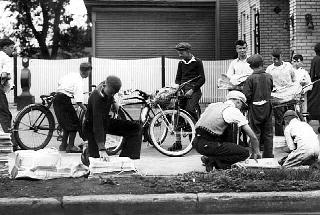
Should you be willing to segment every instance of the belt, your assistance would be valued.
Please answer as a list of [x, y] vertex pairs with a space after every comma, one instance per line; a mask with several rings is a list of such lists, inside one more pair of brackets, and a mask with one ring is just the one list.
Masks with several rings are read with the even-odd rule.
[[264, 100], [260, 100], [262, 101], [252, 102], [253, 105], [258, 105], [259, 106], [267, 103], [269, 101]]
[[198, 137], [202, 137], [206, 139], [215, 139], [220, 137], [220, 135], [219, 135], [207, 130], [206, 128], [201, 127], [197, 127], [196, 130], [196, 136]]

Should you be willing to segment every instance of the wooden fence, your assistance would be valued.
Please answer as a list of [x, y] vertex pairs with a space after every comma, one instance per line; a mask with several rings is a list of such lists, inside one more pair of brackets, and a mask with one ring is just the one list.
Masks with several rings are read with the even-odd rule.
[[[123, 85], [122, 89], [140, 89], [150, 93], [162, 87], [163, 83], [167, 86], [172, 84], [174, 81], [179, 59], [162, 58], [158, 58], [131, 60], [121, 60], [94, 58], [90, 59], [93, 67], [92, 76], [92, 84], [98, 84], [109, 75], [115, 75], [121, 78]], [[78, 71], [80, 63], [90, 60], [87, 58], [82, 58], [78, 59], [56, 60], [30, 59], [29, 68], [31, 72], [31, 84], [30, 93], [35, 97], [35, 102], [40, 102], [39, 96], [43, 94], [48, 94], [56, 90], [57, 84], [61, 77], [68, 73]], [[225, 100], [226, 90], [217, 90], [217, 81], [221, 74], [226, 72], [229, 64], [232, 60], [224, 60], [222, 61], [203, 61], [206, 79], [206, 83], [202, 88], [203, 95], [201, 101], [203, 103], [208, 103]], [[17, 90], [16, 94], [19, 96], [22, 92], [20, 82], [20, 74], [22, 67], [22, 59], [18, 57], [17, 62], [17, 86]], [[14, 93], [10, 92], [8, 96], [9, 102], [14, 102]], [[88, 90], [88, 80], [85, 79], [84, 82], [86, 86]]]

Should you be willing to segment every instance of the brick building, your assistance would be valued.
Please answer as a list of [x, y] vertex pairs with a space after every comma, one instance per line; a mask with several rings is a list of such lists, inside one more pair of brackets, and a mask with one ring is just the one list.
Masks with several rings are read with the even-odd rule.
[[285, 61], [290, 61], [290, 57], [294, 54], [303, 54], [306, 67], [309, 71], [311, 60], [315, 54], [313, 50], [315, 44], [320, 41], [320, 0], [238, 0], [238, 38], [247, 40], [250, 54], [259, 53], [264, 57], [266, 66], [271, 64], [271, 59], [270, 54], [273, 48], [278, 47], [282, 49], [283, 56]]

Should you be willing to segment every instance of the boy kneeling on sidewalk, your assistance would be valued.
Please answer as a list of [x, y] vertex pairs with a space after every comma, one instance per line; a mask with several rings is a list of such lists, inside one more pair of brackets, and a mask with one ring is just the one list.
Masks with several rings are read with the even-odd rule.
[[308, 123], [300, 121], [300, 120], [296, 112], [292, 110], [289, 110], [285, 112], [283, 120], [285, 124], [285, 128], [284, 132], [286, 143], [290, 151], [290, 153], [279, 161], [279, 164], [285, 167], [292, 167], [302, 165], [311, 165], [317, 161], [318, 159], [320, 149], [319, 142], [318, 138], [316, 134]]

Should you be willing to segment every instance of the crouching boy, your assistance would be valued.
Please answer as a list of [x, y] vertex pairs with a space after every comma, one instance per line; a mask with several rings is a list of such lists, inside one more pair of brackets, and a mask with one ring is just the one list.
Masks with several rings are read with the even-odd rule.
[[301, 122], [296, 112], [292, 110], [285, 111], [284, 118], [285, 128], [284, 132], [286, 143], [291, 153], [286, 157], [282, 158], [279, 162], [279, 164], [285, 167], [292, 167], [302, 165], [311, 165], [318, 160], [319, 152], [319, 142], [316, 134], [313, 130], [311, 126], [305, 122]]
[[93, 91], [88, 100], [88, 108], [86, 114], [86, 120], [84, 132], [88, 140], [88, 148], [83, 153], [81, 157], [82, 161], [85, 165], [89, 165], [89, 161], [88, 157], [101, 158], [107, 161], [109, 160], [105, 146], [106, 134], [110, 134], [124, 137], [122, 148], [122, 150], [119, 156], [122, 157], [128, 157], [132, 159], [139, 159], [140, 155], [142, 138], [141, 133], [141, 126], [137, 123], [128, 120], [114, 119], [109, 117], [109, 112], [113, 103], [115, 105], [114, 94], [118, 93], [121, 87], [121, 80], [115, 76], [108, 76], [106, 80]]

